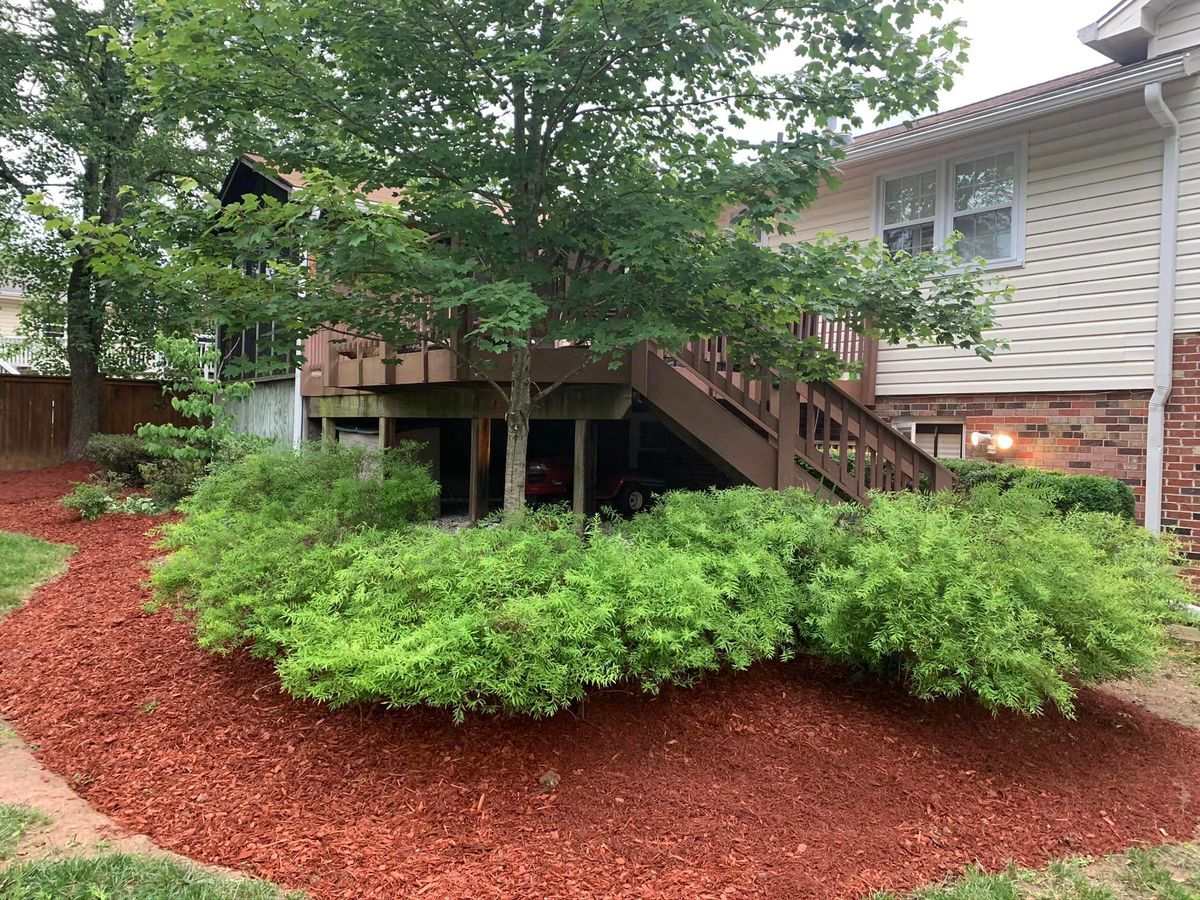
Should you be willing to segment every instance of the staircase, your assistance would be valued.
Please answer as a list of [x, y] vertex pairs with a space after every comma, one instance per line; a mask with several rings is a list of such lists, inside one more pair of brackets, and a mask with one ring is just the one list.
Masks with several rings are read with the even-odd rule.
[[680, 350], [669, 353], [656, 345], [643, 345], [635, 352], [632, 367], [632, 386], [673, 425], [756, 486], [783, 489], [799, 486], [832, 501], [868, 502], [869, 491], [942, 490], [953, 487], [953, 476], [940, 462], [894, 430], [857, 399], [833, 382], [800, 383], [780, 379], [773, 371], [760, 366], [747, 371], [729, 361], [724, 337], [690, 342]]

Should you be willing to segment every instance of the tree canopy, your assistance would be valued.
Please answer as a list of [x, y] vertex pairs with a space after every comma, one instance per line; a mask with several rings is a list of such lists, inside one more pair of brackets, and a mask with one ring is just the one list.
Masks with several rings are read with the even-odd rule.
[[[508, 352], [511, 366], [488, 374], [507, 404], [506, 507], [521, 505], [530, 410], [554, 385], [530, 384], [530, 349], [542, 339], [584, 343], [595, 357], [651, 339], [672, 347], [694, 336], [731, 335], [737, 352], [804, 379], [836, 377], [846, 365], [812, 339], [800, 340], [787, 328], [806, 312], [897, 342], [938, 342], [989, 353], [990, 302], [1000, 291], [947, 251], [913, 257], [837, 238], [768, 250], [762, 236], [792, 231], [789, 223], [836, 177], [846, 135], [869, 114], [881, 119], [930, 109], [963, 62], [963, 38], [940, 0], [774, 2], [770, 0], [391, 0], [367, 5], [356, 0], [158, 0], [137, 46], [155, 102], [208, 128], [225, 127], [279, 168], [304, 172], [312, 185], [293, 195], [293, 208], [253, 197], [189, 226], [181, 209], [167, 211], [176, 242], [173, 283], [203, 294], [227, 321], [250, 317], [285, 323], [299, 334], [337, 322], [398, 345], [420, 338], [441, 341], [466, 317], [478, 348]], [[256, 258], [273, 260], [272, 279], [234, 279], [228, 265]], [[782, 140], [749, 141], [741, 131], [752, 119], [781, 122]], [[399, 192], [395, 204], [364, 204], [362, 194], [385, 186]]]
[[206, 145], [153, 99], [130, 53], [136, 15], [131, 0], [105, 0], [100, 5], [73, 0], [0, 0], [0, 208], [5, 212], [0, 230], [0, 280], [21, 285], [27, 298], [22, 311], [26, 329], [45, 370], [69, 370], [72, 377], [73, 409], [68, 457], [78, 458], [99, 420], [100, 373], [123, 375], [143, 369], [158, 331], [188, 331], [194, 324], [190, 309], [155, 296], [143, 279], [122, 277], [119, 266], [99, 278], [87, 232], [102, 227], [111, 251], [156, 260], [160, 249], [137, 235], [116, 236], [126, 212], [128, 186], [150, 201], [173, 195], [179, 177], [211, 181], [219, 146]]

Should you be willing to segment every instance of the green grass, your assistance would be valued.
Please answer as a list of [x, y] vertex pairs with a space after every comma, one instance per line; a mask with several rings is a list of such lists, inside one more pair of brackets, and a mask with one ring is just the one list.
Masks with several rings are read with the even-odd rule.
[[62, 571], [73, 548], [48, 542], [23, 534], [0, 532], [0, 618], [27, 599], [38, 585]]
[[[1058, 861], [1041, 870], [1033, 871], [1011, 868], [999, 874], [989, 875], [978, 869], [969, 870], [962, 878], [945, 884], [920, 889], [907, 896], [911, 900], [1195, 900], [1200, 897], [1200, 848], [1194, 844], [1133, 850], [1098, 861], [1079, 859]], [[898, 900], [895, 894], [880, 893], [873, 896], [872, 900]]]
[[42, 813], [24, 806], [0, 804], [0, 863], [9, 859], [16, 849], [23, 835], [30, 829], [39, 825], [48, 824], [49, 819]]
[[301, 894], [283, 894], [270, 883], [245, 879], [229, 879], [165, 859], [123, 854], [107, 854], [99, 857], [83, 857], [24, 863], [0, 870], [0, 896], [7, 900], [150, 900], [278, 900], [282, 897], [300, 898]]

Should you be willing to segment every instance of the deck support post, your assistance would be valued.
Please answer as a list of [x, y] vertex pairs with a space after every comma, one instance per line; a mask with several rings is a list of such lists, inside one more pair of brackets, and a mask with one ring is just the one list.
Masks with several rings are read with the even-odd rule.
[[395, 421], [392, 417], [380, 416], [378, 419], [378, 449], [381, 451], [385, 450], [394, 444], [392, 432]]
[[574, 437], [573, 494], [573, 510], [577, 515], [590, 516], [594, 514], [596, 506], [596, 447], [594, 422], [586, 419], [576, 419], [575, 424]]
[[321, 438], [322, 442], [331, 444], [336, 442], [336, 420], [331, 417], [322, 417], [321, 422]]
[[[777, 490], [785, 490], [797, 484], [795, 457], [798, 443], [800, 419], [800, 405], [797, 381], [781, 378], [779, 384], [778, 436], [776, 486]], [[764, 390], [770, 390], [769, 380], [763, 383]]]
[[491, 420], [487, 418], [471, 419], [470, 475], [469, 480], [469, 517], [473, 523], [487, 516], [489, 504], [488, 490], [491, 455]]

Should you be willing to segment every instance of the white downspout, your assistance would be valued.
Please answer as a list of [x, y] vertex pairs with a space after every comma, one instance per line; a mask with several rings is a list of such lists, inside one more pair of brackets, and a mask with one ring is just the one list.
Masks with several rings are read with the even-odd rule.
[[1154, 362], [1154, 387], [1149, 406], [1146, 469], [1145, 526], [1157, 534], [1162, 528], [1166, 405], [1172, 389], [1175, 304], [1176, 295], [1177, 241], [1180, 174], [1180, 136], [1178, 120], [1166, 104], [1163, 93], [1163, 82], [1146, 85], [1144, 90], [1146, 107], [1164, 133], [1159, 261], [1159, 272]]
[[298, 448], [304, 439], [306, 420], [304, 414], [304, 400], [302, 392], [302, 383], [303, 373], [301, 368], [297, 367], [294, 372], [293, 401], [293, 418], [292, 441], [293, 447]]

